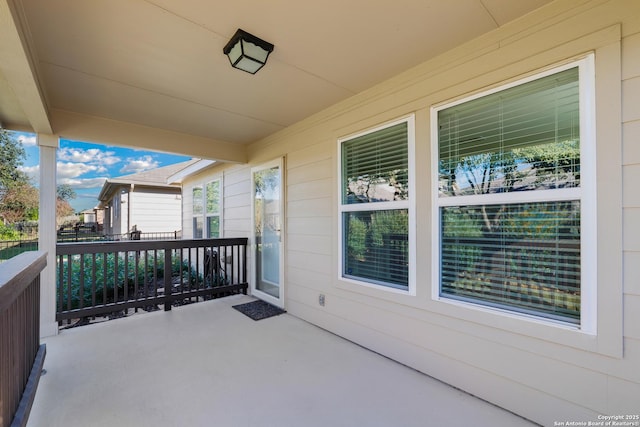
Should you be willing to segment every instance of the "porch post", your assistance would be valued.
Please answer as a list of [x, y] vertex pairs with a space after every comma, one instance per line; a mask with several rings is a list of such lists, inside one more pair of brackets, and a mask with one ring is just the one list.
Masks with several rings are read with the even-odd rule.
[[56, 319], [56, 243], [57, 239], [56, 218], [56, 203], [57, 195], [56, 172], [56, 153], [59, 146], [59, 139], [57, 135], [38, 133], [37, 142], [39, 146], [40, 159], [39, 204], [39, 250], [47, 251], [47, 267], [42, 271], [40, 280], [41, 292], [40, 325], [41, 337], [56, 335], [58, 331]]

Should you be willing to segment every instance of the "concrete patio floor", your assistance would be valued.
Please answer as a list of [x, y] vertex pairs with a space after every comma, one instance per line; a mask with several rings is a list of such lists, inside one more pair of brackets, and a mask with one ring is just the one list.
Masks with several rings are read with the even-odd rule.
[[531, 426], [528, 421], [287, 314], [255, 322], [230, 307], [254, 298], [240, 295], [192, 305], [66, 330], [56, 337], [46, 339], [47, 353], [44, 367], [48, 373], [41, 378], [28, 427], [155, 426], [278, 426]]

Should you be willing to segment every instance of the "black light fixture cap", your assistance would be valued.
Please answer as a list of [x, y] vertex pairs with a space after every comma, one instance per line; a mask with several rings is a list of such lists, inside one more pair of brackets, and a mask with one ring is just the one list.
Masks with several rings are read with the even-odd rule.
[[243, 39], [256, 45], [262, 48], [270, 53], [274, 50], [274, 45], [251, 34], [239, 28], [222, 50], [226, 56], [236, 44], [239, 39]]

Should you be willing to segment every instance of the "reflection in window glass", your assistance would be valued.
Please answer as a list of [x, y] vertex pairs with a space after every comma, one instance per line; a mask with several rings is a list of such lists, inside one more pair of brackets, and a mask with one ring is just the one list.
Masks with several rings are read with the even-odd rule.
[[220, 236], [219, 230], [220, 228], [219, 220], [219, 216], [211, 216], [207, 217], [207, 237], [210, 238], [219, 238]]
[[550, 76], [442, 110], [438, 112], [440, 196], [471, 195], [575, 187], [579, 186], [580, 174], [580, 133], [578, 79], [578, 68], [573, 68]]
[[196, 238], [203, 238], [203, 218], [202, 216], [198, 216], [193, 218], [193, 237]]
[[356, 277], [374, 283], [406, 289], [408, 285], [409, 250], [408, 245], [408, 209], [400, 210], [364, 211], [343, 213], [344, 234], [346, 238], [346, 251], [344, 255], [344, 273], [346, 277]]
[[207, 214], [219, 214], [219, 210], [220, 190], [219, 192], [220, 181], [216, 180], [208, 183], [206, 187], [206, 210]]
[[473, 99], [437, 109], [438, 179], [434, 218], [439, 219], [439, 264], [440, 296], [576, 324], [580, 323], [582, 255], [581, 222], [584, 218], [580, 176], [581, 172], [579, 66], [571, 68]]
[[203, 190], [201, 186], [198, 186], [193, 188], [192, 192], [193, 198], [192, 196], [193, 204], [193, 215], [203, 214]]
[[412, 237], [409, 232], [410, 216], [409, 154], [413, 144], [413, 117], [409, 117], [350, 138], [340, 141], [341, 171], [341, 202], [339, 207], [342, 233], [341, 260], [341, 277], [396, 289], [410, 290], [410, 244]]
[[407, 122], [402, 123], [368, 134], [351, 139], [342, 143], [343, 203], [348, 204], [408, 200], [408, 161]]
[[[441, 208], [442, 239], [441, 248], [441, 282], [443, 294], [460, 299], [477, 301], [526, 313], [534, 312], [577, 322], [580, 312], [580, 201], [575, 201], [448, 207]], [[494, 218], [489, 225], [486, 218]]]

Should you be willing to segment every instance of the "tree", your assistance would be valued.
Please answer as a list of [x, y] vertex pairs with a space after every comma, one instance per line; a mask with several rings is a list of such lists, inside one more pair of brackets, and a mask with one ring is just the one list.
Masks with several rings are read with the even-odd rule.
[[37, 189], [27, 182], [24, 183], [17, 183], [6, 189], [4, 194], [0, 201], [0, 214], [8, 224], [12, 224], [20, 221], [33, 220], [38, 220], [39, 193]]
[[37, 190], [30, 185], [28, 177], [18, 168], [22, 165], [26, 155], [25, 151], [21, 144], [6, 130], [0, 128], [0, 216], [4, 222], [11, 223], [22, 220], [37, 218], [37, 213], [38, 199]]
[[[22, 165], [26, 156], [24, 148], [8, 131], [0, 128], [0, 218], [5, 222], [11, 224], [22, 221], [37, 220], [39, 216], [39, 190], [31, 184], [27, 175], [19, 169]], [[76, 193], [69, 184], [62, 184], [57, 187], [56, 218], [61, 219], [71, 215], [75, 212], [68, 201], [77, 197]]]
[[[580, 178], [580, 149], [578, 140], [568, 140], [555, 143], [550, 143], [516, 148], [502, 152], [490, 152], [465, 156], [455, 159], [451, 159], [445, 164], [440, 165], [441, 182], [446, 183], [443, 191], [450, 195], [475, 195], [513, 192], [531, 189], [545, 189], [577, 186]], [[494, 233], [502, 231], [505, 205], [493, 210], [482, 205], [466, 208], [467, 211], [480, 211], [481, 229], [485, 238], [492, 238]]]
[[[544, 267], [544, 262], [538, 262], [536, 257], [545, 256], [551, 258], [548, 246], [538, 243], [552, 237], [549, 242], [558, 242], [556, 238], [559, 229], [564, 239], [579, 234], [579, 208], [571, 200], [549, 204], [538, 202], [507, 204], [475, 204], [444, 207], [442, 215], [443, 237], [451, 242], [451, 259], [455, 258], [456, 268], [460, 275], [467, 277], [474, 271], [484, 274], [490, 269], [500, 269], [506, 259], [510, 264], [504, 275], [514, 275], [520, 267], [524, 275], [532, 277], [539, 273], [538, 266]], [[440, 163], [440, 191], [446, 195], [459, 196], [517, 192], [535, 189], [544, 190], [577, 186], [580, 179], [580, 149], [578, 140], [567, 140], [498, 151], [450, 158]], [[494, 242], [508, 242], [503, 244], [494, 244]]]
[[59, 200], [68, 201], [77, 197], [77, 194], [69, 184], [61, 184], [57, 186], [57, 197]]
[[56, 220], [58, 227], [64, 222], [66, 218], [74, 214], [74, 208], [70, 205], [69, 200], [76, 198], [77, 194], [69, 184], [62, 184], [57, 186], [56, 214]]
[[0, 128], [0, 198], [12, 186], [28, 182], [28, 176], [18, 169], [23, 163], [26, 156], [25, 150], [22, 146], [9, 132], [4, 129]]
[[66, 218], [74, 214], [74, 210], [69, 203], [65, 200], [58, 198], [56, 201], [56, 222], [58, 226], [62, 225]]

